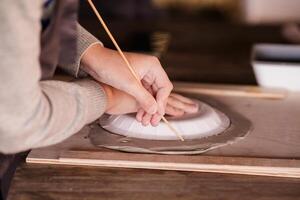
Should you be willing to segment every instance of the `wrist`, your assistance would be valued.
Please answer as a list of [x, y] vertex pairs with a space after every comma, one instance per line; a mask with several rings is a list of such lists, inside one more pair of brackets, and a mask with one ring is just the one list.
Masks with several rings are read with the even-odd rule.
[[101, 85], [105, 93], [107, 98], [107, 102], [105, 112], [106, 112], [112, 108], [113, 106], [113, 90], [111, 86], [101, 83], [100, 85]]
[[94, 43], [88, 48], [87, 49], [84, 53], [80, 61], [80, 65], [82, 70], [90, 74], [90, 75], [94, 75], [91, 73], [94, 73], [95, 70], [93, 69], [97, 66], [98, 66], [100, 56], [99, 55], [103, 54], [101, 53], [104, 48], [100, 43]]

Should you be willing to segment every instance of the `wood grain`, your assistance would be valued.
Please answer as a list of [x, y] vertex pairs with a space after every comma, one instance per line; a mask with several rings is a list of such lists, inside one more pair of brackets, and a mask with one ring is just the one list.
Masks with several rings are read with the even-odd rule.
[[9, 200], [80, 200], [84, 199], [89, 200], [99, 200], [103, 199], [110, 200], [163, 200], [167, 199], [186, 200], [218, 200], [222, 199], [239, 200], [264, 200], [268, 199], [277, 200], [294, 200], [299, 199], [300, 193], [300, 179], [265, 177], [208, 173], [155, 170], [131, 169], [88, 167], [60, 166], [50, 166], [30, 164], [31, 165], [24, 165], [18, 169], [11, 188]]

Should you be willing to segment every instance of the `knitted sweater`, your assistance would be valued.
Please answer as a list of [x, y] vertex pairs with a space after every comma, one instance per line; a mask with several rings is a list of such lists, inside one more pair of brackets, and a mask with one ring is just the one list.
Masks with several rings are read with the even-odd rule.
[[[43, 0], [20, 1], [2, 0], [0, 4], [0, 115], [0, 152], [5, 153], [14, 153], [34, 148], [42, 147], [58, 143], [80, 130], [84, 125], [93, 121], [102, 115], [106, 107], [106, 96], [102, 88], [97, 82], [88, 79], [84, 79], [72, 82], [66, 82], [50, 80], [44, 81], [40, 81], [41, 77], [41, 67], [39, 62], [40, 48], [40, 41], [41, 23]], [[60, 66], [66, 71], [76, 77], [80, 70], [80, 60], [85, 51], [91, 46], [100, 42], [83, 28], [78, 25], [78, 53], [75, 64], [71, 66]]]

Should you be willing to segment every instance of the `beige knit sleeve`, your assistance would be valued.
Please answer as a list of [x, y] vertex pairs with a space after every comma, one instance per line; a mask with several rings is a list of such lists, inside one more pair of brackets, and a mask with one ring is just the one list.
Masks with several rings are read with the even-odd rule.
[[86, 77], [87, 75], [80, 67], [80, 62], [82, 57], [87, 50], [92, 46], [96, 44], [99, 44], [103, 46], [103, 44], [94, 36], [90, 33], [78, 23], [77, 24], [77, 55], [74, 63], [70, 65], [63, 65], [59, 66], [61, 69], [70, 75], [76, 77], [76, 78], [81, 77]]
[[19, 1], [5, 0], [1, 0], [0, 7], [0, 20], [1, 24], [0, 29], [1, 34], [0, 41], [0, 146], [0, 153], [14, 153], [27, 150], [34, 148], [42, 147], [58, 143], [79, 131], [84, 125], [93, 121], [102, 115], [106, 107], [106, 95], [102, 87], [95, 81], [86, 79], [73, 82], [51, 81], [40, 81], [41, 76], [41, 72], [39, 60], [40, 52], [40, 33], [41, 29], [40, 25], [41, 11], [43, 0]]

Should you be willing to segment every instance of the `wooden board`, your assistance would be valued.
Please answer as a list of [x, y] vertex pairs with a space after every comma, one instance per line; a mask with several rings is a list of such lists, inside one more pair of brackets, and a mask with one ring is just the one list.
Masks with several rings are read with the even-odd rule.
[[287, 177], [300, 178], [300, 160], [294, 159], [279, 159], [257, 158], [229, 157], [205, 156], [193, 156], [173, 155], [163, 156], [161, 155], [125, 153], [120, 152], [92, 151], [71, 151], [60, 152], [59, 156], [55, 159], [45, 158], [39, 156], [45, 156], [45, 154], [38, 155], [34, 154], [27, 158], [27, 162], [32, 163], [48, 164], [67, 165], [92, 166], [105, 167], [131, 168], [154, 169], [167, 170], [190, 171], [206, 172], [225, 173], [239, 174], [258, 175], [268, 176]]
[[[60, 144], [45, 148], [37, 149], [32, 151], [27, 158], [27, 163], [33, 163], [93, 166], [139, 168], [145, 168], [171, 170], [196, 171], [230, 173], [271, 176], [294, 177], [300, 178], [300, 108], [299, 104], [300, 100], [300, 93], [287, 93], [285, 98], [281, 98], [271, 99], [235, 96], [222, 96], [214, 97], [216, 100], [248, 118], [253, 123], [254, 129], [246, 138], [236, 143], [213, 150], [202, 155], [192, 156], [180, 156], [141, 154], [126, 153], [96, 148], [91, 145], [88, 138], [89, 127], [85, 127], [78, 133]], [[202, 88], [203, 85], [192, 84], [194, 88]]]
[[178, 83], [174, 83], [174, 91], [177, 92], [186, 92], [194, 94], [198, 94], [209, 95], [218, 96], [249, 97], [256, 98], [277, 99], [282, 99], [286, 97], [287, 95], [287, 91], [282, 89], [277, 89], [263, 88], [255, 86], [241, 86], [231, 85], [209, 84], [201, 84], [182, 82], [176, 82]]

